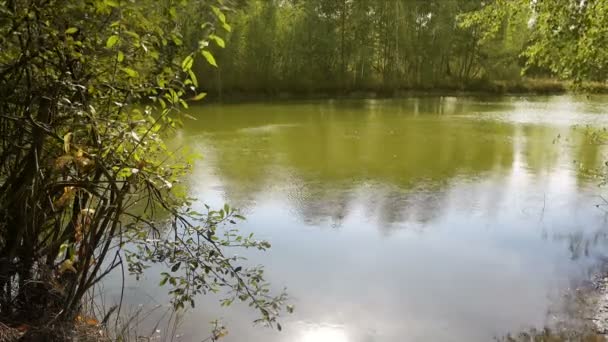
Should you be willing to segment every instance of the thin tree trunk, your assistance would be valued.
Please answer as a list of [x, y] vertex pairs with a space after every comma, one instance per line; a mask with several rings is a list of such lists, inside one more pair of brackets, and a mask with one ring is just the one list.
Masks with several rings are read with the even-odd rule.
[[340, 46], [341, 52], [341, 86], [344, 90], [345, 86], [345, 76], [346, 72], [345, 65], [345, 31], [346, 9], [346, 0], [342, 0], [341, 23], [341, 48]]

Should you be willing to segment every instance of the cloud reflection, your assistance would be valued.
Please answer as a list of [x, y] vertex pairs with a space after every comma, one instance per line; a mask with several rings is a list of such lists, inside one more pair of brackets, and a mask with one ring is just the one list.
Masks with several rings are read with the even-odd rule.
[[326, 325], [310, 325], [303, 328], [298, 337], [295, 342], [351, 342], [344, 328], [340, 326]]

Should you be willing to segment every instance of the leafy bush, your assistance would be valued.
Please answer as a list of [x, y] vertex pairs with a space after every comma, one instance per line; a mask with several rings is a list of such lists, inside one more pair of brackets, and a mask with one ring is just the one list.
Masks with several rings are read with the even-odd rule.
[[197, 94], [198, 80], [191, 70], [196, 58], [215, 65], [214, 57], [208, 50], [209, 43], [224, 46], [218, 32], [231, 29], [225, 18], [225, 0], [86, 0], [6, 0], [0, 2], [0, 313], [3, 321], [50, 325], [73, 322], [85, 293], [111, 271], [126, 264], [131, 272], [140, 273], [151, 263], [166, 263], [172, 272], [163, 273], [163, 280], [172, 286], [173, 304], [178, 308], [194, 304], [194, 295], [224, 288], [229, 296], [224, 303], [237, 299], [247, 301], [261, 313], [261, 322], [273, 325], [285, 299], [285, 294], [270, 296], [260, 268], [242, 269], [237, 258], [226, 256], [222, 251], [228, 246], [267, 249], [268, 243], [241, 236], [231, 227], [222, 235], [218, 229], [225, 224], [232, 225], [242, 218], [230, 207], [198, 214], [190, 208], [191, 201], [177, 183], [190, 169], [190, 161], [179, 154], [170, 152], [163, 140], [187, 116], [182, 112], [190, 100], [201, 100], [205, 94]]

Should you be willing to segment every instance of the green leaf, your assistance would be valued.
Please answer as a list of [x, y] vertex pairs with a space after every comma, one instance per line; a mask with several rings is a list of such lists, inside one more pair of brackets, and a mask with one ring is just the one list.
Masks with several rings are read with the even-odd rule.
[[219, 8], [215, 6], [211, 6], [212, 10], [216, 16], [220, 21], [221, 23], [225, 23], [226, 22], [226, 18], [224, 14]]
[[222, 48], [225, 48], [225, 41], [220, 37], [214, 34], [211, 34], [208, 38], [214, 40], [217, 45]]
[[65, 30], [65, 34], [66, 34], [70, 35], [75, 33], [78, 32], [79, 29], [75, 27], [72, 27]]
[[190, 115], [186, 113], [182, 114], [185, 115], [183, 116], [191, 120], [197, 121], [199, 119], [197, 119], [191, 115]]
[[141, 39], [140, 38], [140, 36], [137, 32], [129, 30], [124, 30], [123, 32], [133, 38], [137, 40]]
[[104, 0], [104, 4], [105, 4], [110, 7], [118, 7], [118, 2], [114, 0]]
[[198, 88], [198, 81], [196, 76], [192, 70], [188, 70], [189, 75], [192, 82], [194, 86]]
[[217, 7], [215, 6], [211, 6], [212, 10], [216, 16], [220, 21], [222, 25], [222, 26], [227, 32], [231, 32], [231, 28], [229, 24], [227, 23], [225, 14]]
[[205, 50], [204, 50], [201, 52], [203, 56], [207, 61], [209, 64], [215, 67], [217, 67], [217, 65], [216, 61], [214, 57], [209, 51]]
[[189, 55], [183, 60], [181, 65], [184, 72], [189, 71], [192, 67], [194, 59], [193, 59], [192, 55]]
[[207, 94], [207, 93], [202, 92], [204, 93], [200, 93], [191, 99], [194, 101], [199, 101], [203, 99]]
[[127, 74], [130, 77], [136, 78], [139, 75], [137, 71], [133, 69], [126, 67], [120, 69]]
[[117, 60], [119, 62], [123, 62], [125, 57], [123, 52], [122, 51], [118, 51]]
[[181, 46], [183, 44], [183, 40], [179, 37], [176, 35], [172, 35], [171, 40], [172, 38], [173, 43], [178, 46]]
[[106, 46], [107, 48], [111, 48], [118, 42], [119, 38], [119, 36], [115, 35], [111, 35], [106, 42]]

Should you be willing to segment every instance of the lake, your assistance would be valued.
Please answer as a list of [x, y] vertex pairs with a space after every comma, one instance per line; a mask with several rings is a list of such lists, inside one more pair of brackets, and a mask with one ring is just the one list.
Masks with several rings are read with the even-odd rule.
[[[241, 209], [248, 220], [241, 225], [242, 233], [252, 233], [273, 243], [269, 253], [233, 251], [265, 266], [269, 280], [277, 290], [286, 286], [297, 311], [282, 318], [282, 333], [251, 325], [256, 314], [243, 304], [221, 309], [215, 298], [203, 298], [184, 316], [179, 332], [181, 341], [200, 341], [209, 335], [211, 319], [222, 318], [230, 331], [223, 341], [284, 342], [486, 341], [533, 327], [551, 326], [567, 313], [568, 296], [606, 256], [606, 217], [600, 180], [591, 176], [590, 170], [603, 166], [607, 147], [589, 139], [586, 126], [608, 127], [608, 97], [581, 96], [525, 97], [427, 97], [397, 99], [339, 100], [211, 105], [191, 108], [189, 113], [196, 118], [179, 131], [173, 144], [190, 147], [205, 157], [194, 165], [192, 177], [186, 180], [192, 195], [213, 208], [227, 203]], [[127, 280], [127, 303], [134, 305], [167, 304], [166, 288], [158, 288], [158, 276], [151, 273], [141, 281]]]

